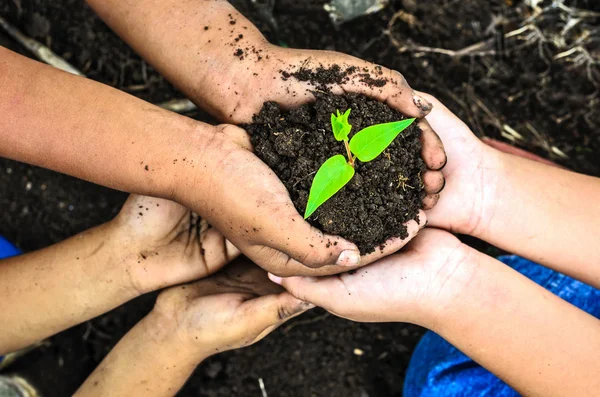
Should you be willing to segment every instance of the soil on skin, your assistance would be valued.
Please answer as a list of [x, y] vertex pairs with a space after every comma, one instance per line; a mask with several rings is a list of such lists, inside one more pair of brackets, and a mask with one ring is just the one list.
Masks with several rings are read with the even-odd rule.
[[[369, 253], [392, 237], [407, 238], [407, 232], [404, 223], [416, 217], [424, 195], [421, 174], [425, 168], [421, 157], [420, 128], [414, 123], [403, 131], [379, 157], [368, 163], [355, 162], [356, 173], [352, 180], [313, 214], [309, 219], [313, 225], [330, 234], [341, 236], [355, 243], [363, 254]], [[273, 169], [289, 191], [292, 200], [300, 214], [304, 214], [313, 178], [320, 166], [329, 158], [337, 154], [347, 155], [344, 144], [335, 140], [331, 127], [330, 115], [338, 110], [342, 112], [351, 109], [349, 121], [353, 127], [350, 137], [362, 129], [373, 125], [406, 119], [402, 114], [382, 103], [364, 96], [347, 94], [342, 96], [318, 92], [316, 102], [283, 113], [275, 103], [265, 103], [260, 113], [254, 117], [254, 122], [244, 127], [250, 133], [257, 156]]]
[[[335, 27], [322, 7], [328, 0], [277, 0], [274, 15], [280, 29], [276, 31], [248, 0], [231, 0], [273, 43], [291, 47], [340, 51], [402, 72], [413, 88], [434, 94], [480, 136], [485, 135], [507, 141], [498, 125], [509, 125], [528, 139], [515, 144], [578, 171], [600, 176], [600, 114], [594, 90], [600, 80], [597, 65], [569, 62], [569, 58], [552, 59], [564, 49], [554, 48], [554, 41], [523, 40], [530, 32], [505, 42], [506, 51], [487, 56], [450, 57], [443, 54], [415, 51], [398, 52], [398, 45], [408, 44], [458, 50], [517, 29], [523, 19], [515, 16], [524, 6], [523, 0], [420, 1], [392, 0], [386, 10]], [[258, 379], [262, 377], [269, 397], [401, 397], [404, 375], [413, 349], [424, 330], [406, 324], [360, 324], [329, 316], [316, 309], [292, 321], [293, 328], [282, 327], [260, 343], [247, 349], [219, 354], [200, 365], [178, 396], [208, 397], [261, 396]], [[0, 14], [29, 36], [44, 43], [91, 78], [154, 103], [183, 96], [118, 38], [82, 0], [0, 0]], [[40, 249], [113, 218], [128, 195], [47, 170], [0, 158], [0, 233], [27, 252]], [[121, 337], [151, 309], [155, 296], [149, 295], [128, 303], [108, 313], [50, 338], [47, 344], [17, 362], [10, 370], [31, 379], [45, 397], [71, 396]], [[592, 44], [600, 18], [585, 18], [569, 33], [574, 42], [590, 33]], [[543, 135], [544, 140], [570, 155], [568, 159], [558, 157], [532, 137], [531, 127]], [[565, 0], [563, 4], [600, 12], [598, 0]], [[562, 30], [565, 25], [557, 8], [553, 17], [540, 28]], [[0, 31], [0, 44], [29, 57], [25, 50]], [[192, 116], [209, 122], [207, 115], [194, 111]], [[231, 55], [241, 47], [232, 39]], [[475, 244], [491, 253], [488, 247], [470, 239], [469, 244]]]

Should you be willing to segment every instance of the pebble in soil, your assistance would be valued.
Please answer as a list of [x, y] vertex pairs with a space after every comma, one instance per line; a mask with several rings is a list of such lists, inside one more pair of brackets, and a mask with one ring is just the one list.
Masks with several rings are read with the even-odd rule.
[[[308, 220], [311, 224], [330, 234], [341, 236], [355, 243], [363, 254], [372, 252], [392, 237], [407, 238], [407, 231], [404, 223], [417, 217], [424, 194], [421, 174], [426, 169], [421, 158], [420, 128], [414, 123], [403, 131], [379, 157], [368, 163], [356, 162], [356, 174], [350, 182], [315, 212]], [[331, 130], [330, 115], [337, 110], [343, 111], [352, 108], [349, 120], [353, 127], [350, 137], [362, 129], [372, 125], [406, 119], [404, 115], [382, 103], [362, 95], [348, 94], [339, 96], [328, 93], [316, 93], [316, 101], [289, 111], [282, 111], [276, 103], [266, 101], [260, 113], [254, 116], [253, 123], [245, 126], [251, 137], [257, 156], [273, 169], [286, 187], [295, 206], [300, 214], [304, 213], [312, 181], [317, 170], [331, 156], [346, 153], [343, 142], [336, 141]]]

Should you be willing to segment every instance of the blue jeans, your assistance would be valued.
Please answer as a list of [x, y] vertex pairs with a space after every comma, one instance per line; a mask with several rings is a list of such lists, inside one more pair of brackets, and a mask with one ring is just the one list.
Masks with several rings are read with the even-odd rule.
[[[404, 397], [518, 397], [519, 394], [499, 379], [433, 332], [428, 332], [420, 341], [411, 359], [407, 372], [404, 387]], [[503, 256], [498, 259], [564, 300], [576, 306], [597, 318], [600, 318], [600, 291], [574, 279], [517, 256]]]
[[[20, 254], [20, 251], [5, 239], [4, 238], [0, 236], [0, 260], [6, 258]], [[0, 356], [0, 364], [4, 360], [4, 356]]]

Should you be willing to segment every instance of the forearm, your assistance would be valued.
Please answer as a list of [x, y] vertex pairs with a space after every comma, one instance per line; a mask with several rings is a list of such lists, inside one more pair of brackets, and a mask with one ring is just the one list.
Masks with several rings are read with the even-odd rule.
[[113, 309], [138, 295], [129, 277], [130, 263], [137, 258], [129, 254], [120, 245], [121, 238], [114, 231], [114, 226], [111, 222], [89, 230], [45, 249], [0, 261], [0, 309], [3, 331], [0, 335], [0, 354], [14, 351]]
[[[124, 1], [120, 0], [86, 0], [89, 4], [107, 24], [137, 52], [198, 105], [223, 121], [230, 119], [242, 92], [249, 79], [256, 78], [249, 69], [247, 63], [253, 64], [266, 58], [268, 45], [258, 29], [225, 0], [191, 0], [187, 1], [163, 0]], [[244, 55], [233, 55], [240, 50]]]
[[128, 397], [137, 396], [149, 397], [172, 396], [182, 387], [202, 358], [194, 356], [189, 349], [182, 348], [182, 343], [177, 338], [177, 334], [168, 327], [164, 327], [156, 318], [155, 313], [151, 313], [133, 328], [125, 336], [101, 363], [75, 394], [79, 397], [104, 396], [124, 396]]
[[498, 173], [497, 186], [492, 197], [487, 198], [489, 208], [475, 232], [475, 236], [510, 252], [520, 255], [600, 288], [600, 247], [597, 242], [600, 235], [600, 204], [600, 179], [578, 174], [506, 154], [496, 152], [500, 159]]
[[0, 156], [6, 157], [51, 169], [117, 189], [159, 197], [171, 197], [176, 187], [177, 177], [188, 172], [186, 163], [180, 160], [200, 150], [210, 127], [151, 105], [134, 97], [93, 81], [68, 74], [18, 55], [0, 47], [0, 115]]
[[529, 396], [595, 396], [600, 388], [600, 381], [597, 375], [600, 371], [600, 363], [592, 352], [600, 351], [600, 322], [591, 316], [566, 302], [499, 262], [474, 250], [467, 265], [474, 269], [472, 278], [465, 286], [461, 294], [447, 307], [440, 307], [441, 316], [434, 329], [448, 341], [524, 395]]

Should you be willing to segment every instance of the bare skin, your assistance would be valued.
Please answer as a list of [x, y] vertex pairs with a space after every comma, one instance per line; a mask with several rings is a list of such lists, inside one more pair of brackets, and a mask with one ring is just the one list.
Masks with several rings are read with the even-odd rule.
[[[338, 237], [325, 235], [305, 222], [290, 201], [287, 190], [272, 171], [252, 153], [248, 137], [244, 130], [230, 125], [210, 126], [161, 109], [131, 96], [95, 82], [65, 73], [0, 48], [0, 113], [4, 115], [0, 120], [0, 155], [55, 170], [110, 187], [140, 194], [171, 199], [195, 211], [218, 229], [247, 256], [268, 271], [281, 275], [318, 275], [333, 274], [371, 262], [396, 251], [418, 232], [419, 226], [414, 220], [408, 223], [409, 239], [391, 239], [384, 250], [361, 258], [355, 245]], [[431, 130], [425, 135], [423, 158], [435, 158], [442, 149]], [[427, 191], [437, 191], [443, 186], [443, 178], [424, 178]]]
[[[427, 228], [400, 253], [361, 269], [356, 274], [322, 278], [306, 277], [281, 278], [271, 275], [272, 280], [285, 286], [294, 296], [323, 307], [337, 315], [357, 321], [396, 321], [416, 323], [433, 330], [525, 396], [595, 396], [600, 388], [600, 364], [591, 352], [600, 350], [600, 321], [557, 297], [496, 260], [470, 248], [449, 233]], [[600, 233], [599, 218], [600, 180], [500, 152], [482, 144], [463, 123], [432, 97], [428, 97], [436, 106], [427, 119], [441, 135], [449, 156], [448, 165], [444, 170], [447, 186], [437, 206], [428, 213], [429, 225], [475, 236], [600, 288], [600, 252], [596, 241]]]
[[183, 385], [198, 364], [210, 356], [225, 351], [243, 347], [256, 343], [286, 321], [308, 310], [313, 306], [296, 299], [268, 280], [265, 272], [253, 265], [241, 262], [229, 266], [220, 274], [192, 284], [172, 288], [161, 293], [153, 311], [130, 331], [109, 354], [74, 395], [79, 397], [108, 396], [173, 396]]
[[[315, 87], [306, 82], [284, 77], [282, 71], [291, 73], [299, 70], [338, 65], [344, 70], [354, 66], [359, 72], [350, 75], [348, 80], [338, 84], [331, 84], [327, 87], [334, 93], [352, 92], [364, 94], [384, 102], [410, 117], [423, 117], [431, 111], [432, 105], [421, 95], [414, 92], [400, 73], [341, 53], [283, 48], [269, 44], [257, 28], [225, 0], [146, 0], [140, 1], [124, 0], [86, 0], [89, 4], [107, 24], [162, 74], [198, 105], [223, 122], [239, 124], [250, 122], [254, 114], [258, 113], [265, 101], [274, 101], [286, 108], [292, 108], [313, 100]], [[443, 174], [439, 171], [447, 162], [441, 141], [426, 121], [422, 121], [423, 158], [430, 171], [423, 174], [427, 191], [426, 208], [434, 205], [443, 186]], [[366, 83], [365, 75], [375, 79], [386, 79], [387, 83], [381, 88]]]
[[427, 119], [443, 139], [448, 156], [448, 163], [444, 170], [446, 186], [438, 205], [428, 213], [429, 225], [458, 233], [472, 235], [505, 250], [519, 255], [600, 288], [600, 248], [597, 243], [600, 232], [600, 205], [600, 179], [580, 174], [501, 152], [489, 147], [475, 137], [468, 127], [432, 96], [421, 94], [434, 104], [435, 108]]
[[0, 302], [4, 332], [0, 333], [0, 355], [23, 348], [54, 334], [104, 313], [144, 293], [205, 277], [217, 271], [232, 259], [239, 255], [239, 251], [216, 230], [180, 205], [166, 200], [132, 195], [118, 216], [112, 221], [79, 234], [62, 242], [41, 250], [0, 261], [0, 290], [4, 298]]
[[449, 233], [434, 229], [425, 229], [402, 252], [360, 269], [356, 273], [322, 278], [296, 277], [282, 279], [272, 276], [272, 280], [280, 283], [298, 298], [322, 307], [339, 316], [360, 322], [412, 322], [433, 330], [504, 381], [524, 396], [595, 396], [600, 388], [600, 381], [597, 376], [600, 368], [596, 355], [590, 353], [600, 350], [600, 321], [557, 297], [500, 262], [465, 245]]

